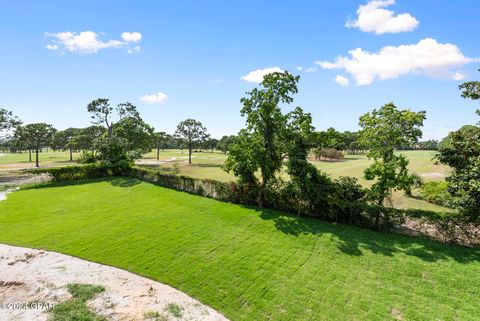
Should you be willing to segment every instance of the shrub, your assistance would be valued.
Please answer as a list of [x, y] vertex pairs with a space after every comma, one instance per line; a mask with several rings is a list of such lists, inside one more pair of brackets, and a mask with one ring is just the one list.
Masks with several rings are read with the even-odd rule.
[[421, 198], [429, 202], [444, 206], [452, 206], [453, 196], [449, 193], [448, 188], [448, 183], [443, 181], [439, 182], [434, 181], [430, 182], [427, 182], [422, 185], [420, 191]]
[[338, 160], [344, 157], [343, 153], [339, 150], [332, 148], [324, 148], [315, 150], [315, 158], [318, 160], [322, 159], [333, 160]]
[[46, 174], [51, 176], [53, 181], [68, 181], [73, 180], [88, 179], [100, 177], [104, 177], [120, 175], [125, 175], [130, 167], [129, 163], [119, 163], [115, 165], [104, 163], [96, 163], [92, 164], [88, 164], [79, 166], [70, 166], [54, 168], [46, 168], [29, 170], [28, 172], [34, 174]]
[[83, 153], [77, 160], [78, 163], [81, 164], [88, 164], [95, 163], [97, 160], [97, 158], [95, 154], [90, 152], [85, 152], [87, 153]]

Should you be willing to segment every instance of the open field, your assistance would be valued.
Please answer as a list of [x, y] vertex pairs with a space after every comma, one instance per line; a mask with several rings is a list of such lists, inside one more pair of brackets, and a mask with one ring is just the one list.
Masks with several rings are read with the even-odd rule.
[[[181, 174], [197, 178], [205, 178], [226, 181], [236, 180], [233, 174], [224, 172], [221, 167], [226, 159], [226, 154], [217, 151], [211, 152], [195, 152], [192, 156], [192, 164], [188, 164], [188, 150], [161, 150], [160, 155], [160, 161], [156, 161], [156, 151], [151, 151], [136, 163], [143, 167], [168, 171], [174, 170], [174, 163], [179, 169]], [[360, 183], [369, 187], [369, 182], [363, 179], [363, 170], [371, 163], [365, 155], [346, 155], [344, 160], [333, 162], [324, 162], [312, 161], [315, 166], [336, 178], [343, 176], [350, 176], [358, 178]], [[442, 165], [435, 165], [432, 160], [436, 151], [402, 151], [410, 160], [409, 170], [413, 173], [419, 174], [425, 181], [443, 179], [448, 173], [448, 168]], [[8, 181], [10, 176], [19, 175], [19, 170], [27, 168], [34, 168], [35, 162], [28, 162], [28, 153], [20, 154], [4, 154], [0, 159], [0, 181]], [[409, 198], [403, 195], [403, 192], [394, 192], [391, 199], [391, 205], [400, 208], [418, 208], [427, 210], [444, 211], [449, 209], [414, 198]], [[69, 152], [49, 152], [40, 153], [40, 166], [45, 167], [51, 167], [73, 165], [69, 160]], [[74, 160], [81, 154], [74, 154]]]
[[332, 224], [313, 219], [293, 217], [279, 212], [225, 203], [160, 187], [130, 179], [112, 179], [40, 186], [11, 193], [6, 201], [0, 202], [0, 243], [53, 250], [121, 268], [168, 284], [198, 299], [234, 320], [477, 320], [480, 313], [478, 298], [480, 294], [480, 250], [457, 247], [427, 240], [371, 231], [350, 226]]

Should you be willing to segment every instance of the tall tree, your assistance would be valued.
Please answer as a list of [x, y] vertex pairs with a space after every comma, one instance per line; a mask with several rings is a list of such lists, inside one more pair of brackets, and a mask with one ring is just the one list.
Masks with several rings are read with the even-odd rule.
[[23, 127], [22, 134], [24, 137], [25, 141], [29, 142], [29, 145], [35, 149], [36, 159], [36, 167], [39, 167], [39, 151], [41, 147], [51, 142], [53, 136], [56, 131], [52, 125], [44, 123], [32, 123], [34, 124], [29, 124]]
[[[246, 128], [240, 132], [236, 143], [237, 147], [232, 147], [229, 154], [225, 169], [236, 172], [240, 169], [254, 169], [254, 166], [259, 166], [262, 178], [261, 185], [262, 190], [276, 179], [276, 175], [281, 169], [286, 152], [285, 129], [289, 117], [283, 114], [280, 107], [280, 103], [289, 104], [293, 102], [292, 95], [298, 92], [297, 87], [299, 76], [294, 76], [287, 72], [276, 72], [265, 75], [260, 87], [246, 93], [246, 97], [241, 99], [242, 104], [241, 115], [246, 117]], [[243, 173], [244, 178], [248, 178], [255, 182], [254, 173]], [[254, 158], [248, 161], [248, 165], [239, 163], [247, 161], [246, 155]]]
[[[408, 110], [399, 110], [393, 103], [389, 103], [380, 108], [367, 113], [360, 117], [360, 125], [362, 129], [360, 133], [360, 140], [371, 147], [367, 155], [369, 159], [373, 159], [373, 164], [365, 170], [364, 178], [368, 180], [376, 180], [370, 190], [371, 196], [377, 205], [382, 205], [384, 201], [390, 194], [393, 189], [408, 190], [413, 183], [413, 178], [408, 172], [407, 166], [409, 162], [407, 158], [403, 155], [395, 155], [395, 148], [415, 144], [422, 135], [421, 127], [426, 116], [424, 111], [416, 112]], [[375, 227], [379, 227], [380, 214], [378, 214], [375, 221]]]
[[216, 149], [220, 150], [224, 153], [226, 154], [229, 149], [230, 146], [235, 143], [236, 136], [235, 135], [231, 135], [229, 136], [225, 135], [219, 140], [217, 144]]
[[181, 137], [185, 139], [188, 147], [189, 153], [189, 164], [191, 164], [191, 160], [192, 150], [194, 146], [197, 142], [202, 141], [208, 138], [207, 129], [203, 126], [201, 122], [193, 119], [186, 119], [178, 124], [177, 129], [175, 135]]
[[[454, 132], [450, 133], [446, 139], [439, 145], [440, 153], [437, 157], [441, 163], [448, 165], [453, 169], [451, 173], [446, 179], [449, 184], [449, 189], [450, 193], [457, 197], [457, 205], [462, 212], [472, 219], [477, 220], [480, 218], [480, 127], [471, 125], [467, 125]], [[475, 101], [480, 100], [480, 81], [470, 81], [462, 84], [458, 87], [462, 91], [461, 96]], [[476, 112], [480, 116], [480, 108]]]
[[122, 142], [125, 149], [133, 159], [138, 158], [143, 154], [149, 151], [151, 148], [154, 129], [142, 120], [138, 118], [130, 117], [126, 117], [121, 120], [114, 125], [114, 135]]
[[169, 140], [171, 139], [171, 136], [164, 132], [155, 132], [153, 135], [153, 145], [157, 152], [156, 155], [156, 159], [159, 160], [160, 152], [161, 149], [164, 149], [168, 147]]
[[94, 100], [88, 104], [87, 109], [91, 114], [92, 123], [97, 125], [104, 124], [107, 129], [108, 134], [108, 138], [111, 138], [113, 134], [113, 130], [115, 123], [112, 119], [112, 116], [116, 113], [118, 118], [117, 122], [121, 120], [126, 117], [130, 117], [140, 119], [140, 116], [135, 106], [129, 102], [123, 103], [118, 104], [115, 108], [109, 104], [109, 99], [103, 98], [99, 98]]

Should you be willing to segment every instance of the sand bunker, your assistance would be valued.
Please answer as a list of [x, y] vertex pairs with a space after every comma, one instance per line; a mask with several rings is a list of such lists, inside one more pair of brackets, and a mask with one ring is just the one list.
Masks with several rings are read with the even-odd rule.
[[[47, 308], [55, 304], [72, 298], [64, 286], [71, 283], [85, 283], [105, 286], [105, 291], [87, 303], [87, 307], [110, 320], [146, 320], [145, 313], [157, 312], [168, 320], [186, 320], [223, 321], [227, 320], [224, 316], [183, 293], [171, 287], [120, 269], [91, 262], [58, 253], [0, 244], [0, 311], [0, 320], [46, 320], [50, 317]], [[165, 307], [170, 304], [174, 304], [180, 307], [182, 312], [180, 318], [170, 314]]]

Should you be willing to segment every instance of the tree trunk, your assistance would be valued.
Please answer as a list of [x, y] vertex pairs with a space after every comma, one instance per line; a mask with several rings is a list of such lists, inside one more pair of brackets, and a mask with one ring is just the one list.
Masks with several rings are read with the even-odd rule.
[[159, 160], [159, 158], [160, 148], [157, 148], [157, 160]]
[[29, 162], [32, 162], [32, 159], [31, 150], [29, 147]]
[[73, 157], [72, 152], [73, 154], [72, 149], [72, 147], [69, 147], [70, 159], [70, 161], [73, 161]]
[[191, 162], [192, 148], [192, 143], [190, 137], [189, 140], [189, 164], [193, 163]]
[[39, 148], [37, 145], [36, 150], [36, 166], [38, 169], [39, 165]]

